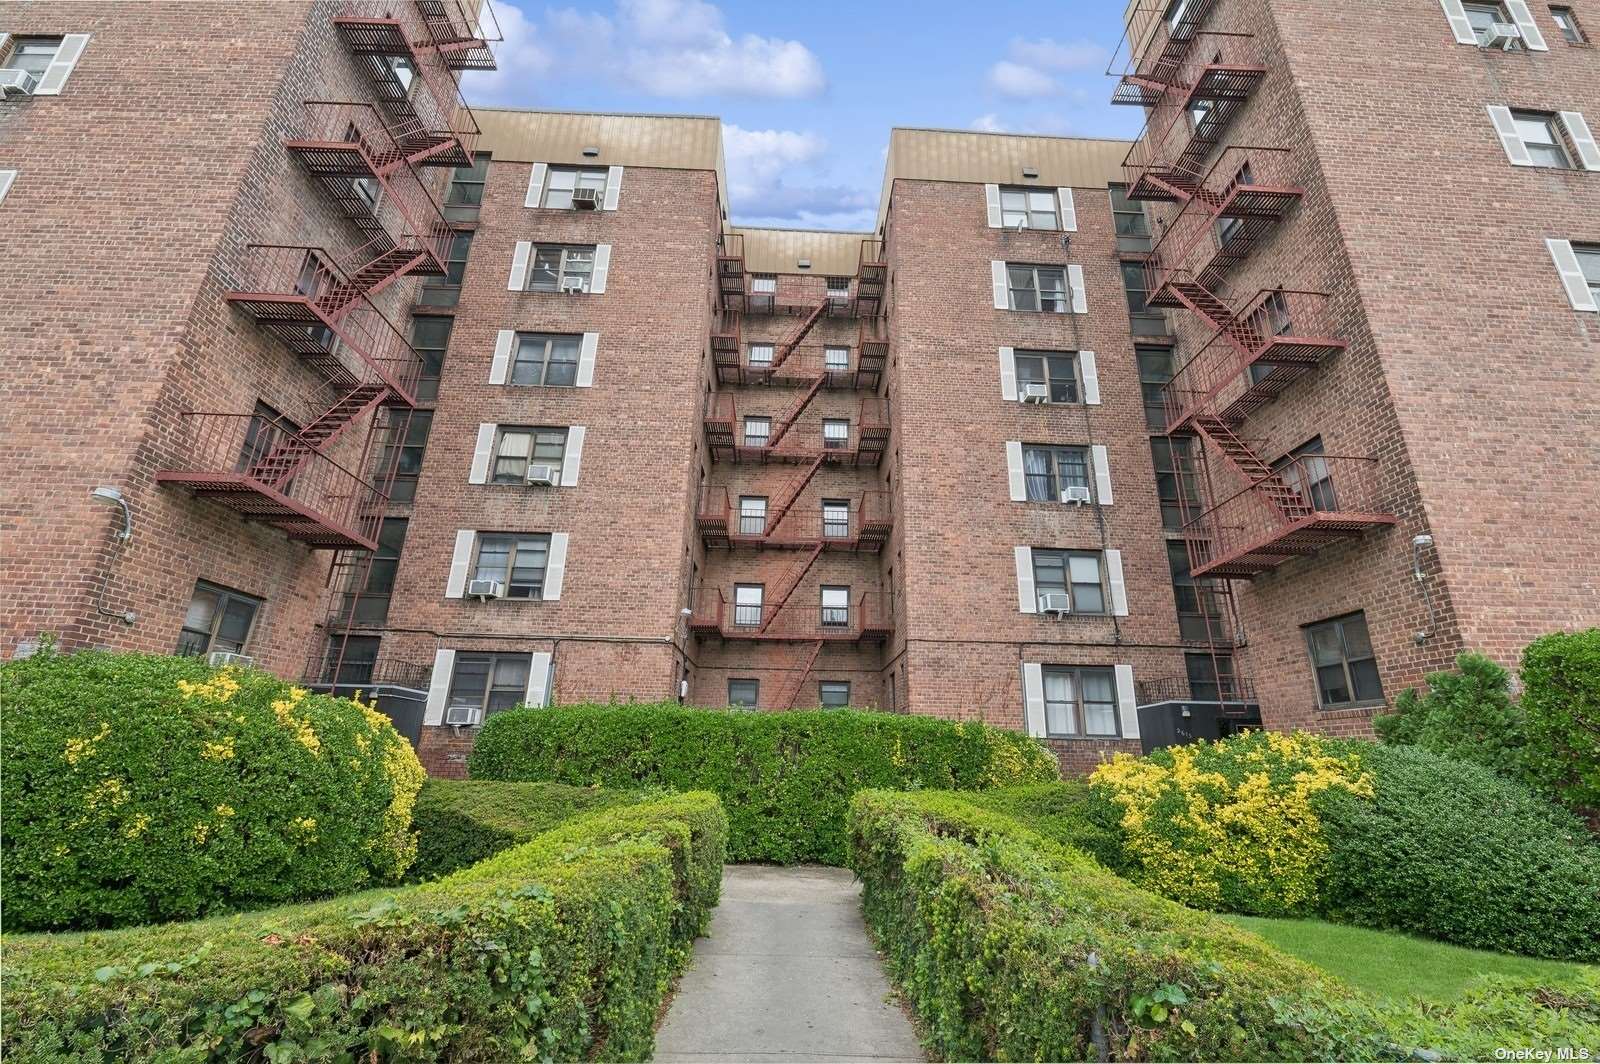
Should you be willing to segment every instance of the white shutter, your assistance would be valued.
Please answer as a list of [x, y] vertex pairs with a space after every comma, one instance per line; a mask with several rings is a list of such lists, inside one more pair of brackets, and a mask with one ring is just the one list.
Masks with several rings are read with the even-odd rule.
[[1022, 444], [1018, 441], [1006, 441], [1005, 448], [1011, 501], [1027, 501], [1026, 484], [1024, 470]]
[[548, 704], [552, 674], [552, 654], [548, 652], [533, 652], [531, 656], [528, 685], [525, 700], [526, 705], [532, 707], [543, 707]]
[[1098, 378], [1096, 357], [1094, 351], [1079, 351], [1077, 356], [1083, 388], [1083, 400], [1086, 405], [1100, 405], [1101, 399]]
[[573, 487], [578, 483], [579, 474], [586, 429], [581, 424], [569, 427], [564, 451], [560, 483], [562, 487]]
[[542, 597], [543, 601], [559, 601], [562, 591], [568, 546], [568, 533], [551, 533]]
[[1583, 169], [1591, 171], [1600, 170], [1600, 149], [1582, 113], [1573, 111], [1563, 111], [1558, 114], [1577, 152]]
[[515, 340], [515, 330], [503, 329], [498, 331], [491, 363], [489, 384], [502, 385], [507, 383], [512, 350]]
[[1006, 265], [1003, 261], [991, 260], [992, 271], [993, 303], [994, 309], [1009, 309], [1009, 300]]
[[1019, 546], [1014, 548], [1019, 610], [1023, 613], [1032, 614], [1037, 613], [1038, 607], [1034, 576], [1031, 547]]
[[587, 332], [582, 335], [578, 365], [575, 383], [577, 387], [592, 387], [593, 381], [599, 333]]
[[1003, 400], [1016, 401], [1019, 397], [1016, 372], [1014, 348], [1010, 347], [999, 347], [1000, 377]]
[[1067, 265], [1067, 272], [1071, 298], [1071, 312], [1077, 314], [1083, 314], [1087, 312], [1087, 301], [1083, 270], [1082, 265]]
[[532, 246], [530, 241], [518, 241], [515, 246], [514, 255], [508, 279], [508, 290], [515, 291], [521, 291], [525, 288], [526, 278]]
[[2, 203], [13, 184], [17, 174], [16, 170], [8, 170], [0, 170], [0, 201]]
[[469, 475], [469, 484], [485, 484], [487, 480], [497, 426], [493, 423], [480, 423]]
[[596, 247], [593, 263], [590, 286], [589, 290], [590, 294], [603, 294], [606, 290], [611, 252], [611, 244], [601, 244]]
[[1479, 43], [1463, 7], [1462, 0], [1440, 0], [1455, 39], [1457, 43], [1475, 46]]
[[1062, 230], [1070, 232], [1078, 230], [1077, 221], [1072, 188], [1060, 186], [1057, 190], [1057, 196], [1060, 213], [1061, 225]]
[[1546, 239], [1546, 243], [1566, 290], [1571, 306], [1576, 310], [1593, 312], [1600, 311], [1600, 307], [1579, 264], [1570, 242], [1556, 239]]
[[544, 163], [534, 163], [531, 169], [529, 183], [525, 199], [525, 208], [535, 208], [540, 206], [543, 188], [546, 178], [548, 166]]
[[620, 190], [623, 177], [624, 168], [620, 166], [612, 166], [608, 168], [603, 204], [603, 210], [608, 211], [617, 211], [619, 202]]
[[1038, 663], [1024, 663], [1022, 667], [1024, 699], [1024, 721], [1026, 734], [1032, 737], [1043, 738], [1047, 733], [1042, 671], [1042, 665]]
[[430, 682], [423, 723], [435, 726], [443, 724], [447, 699], [452, 678], [455, 650], [440, 649], [436, 651]]
[[1521, 32], [1523, 41], [1528, 49], [1536, 51], [1548, 51], [1548, 48], [1540, 30], [1525, 0], [1505, 0], [1507, 9]]
[[0, 33], [0, 59], [4, 58], [8, 51], [8, 47], [11, 36], [9, 33]]
[[985, 184], [985, 189], [987, 212], [987, 224], [989, 228], [1000, 228], [1002, 224], [1001, 202], [998, 184]]
[[90, 34], [67, 34], [62, 38], [62, 42], [56, 54], [42, 75], [33, 95], [54, 95], [60, 93], [75, 65], [81, 57], [90, 38]]
[[1112, 603], [1112, 613], [1116, 616], [1128, 616], [1128, 606], [1122, 562], [1122, 551], [1108, 548], [1104, 554]]
[[459, 598], [464, 596], [476, 533], [473, 529], [457, 530], [445, 594], [447, 598]]
[[1118, 664], [1113, 667], [1118, 700], [1122, 737], [1132, 739], [1139, 738], [1140, 734], [1133, 672], [1131, 664]]
[[1487, 111], [1509, 160], [1513, 165], [1526, 166], [1536, 165], [1517, 131], [1509, 107], [1489, 105]]
[[1108, 452], [1105, 445], [1096, 444], [1091, 446], [1091, 460], [1096, 482], [1096, 502], [1100, 505], [1111, 505], [1113, 501], [1112, 484], [1109, 471]]

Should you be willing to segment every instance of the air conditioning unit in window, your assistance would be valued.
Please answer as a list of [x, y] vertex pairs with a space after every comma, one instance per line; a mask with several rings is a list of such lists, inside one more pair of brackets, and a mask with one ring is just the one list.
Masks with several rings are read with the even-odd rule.
[[207, 664], [213, 666], [224, 666], [249, 667], [253, 665], [253, 657], [241, 653], [222, 651], [212, 651], [207, 656]]
[[479, 721], [480, 707], [468, 705], [451, 705], [446, 708], [445, 723], [454, 726], [475, 726]]
[[37, 87], [38, 77], [29, 71], [18, 69], [0, 70], [0, 98], [31, 96]]
[[1049, 392], [1047, 384], [1034, 382], [1036, 383], [1027, 383], [1022, 386], [1020, 398], [1022, 402], [1033, 404], [1044, 404], [1049, 402]]
[[527, 470], [526, 481], [529, 485], [542, 486], [559, 486], [559, 468], [551, 465], [530, 465]]
[[573, 205], [575, 209], [591, 211], [600, 209], [603, 197], [603, 192], [597, 189], [587, 188], [576, 188], [573, 193]]
[[1090, 489], [1086, 486], [1076, 485], [1071, 485], [1062, 488], [1061, 502], [1080, 505], [1092, 502]]
[[1499, 48], [1506, 51], [1514, 50], [1520, 43], [1522, 38], [1521, 30], [1516, 24], [1495, 22], [1491, 24], [1483, 33], [1483, 41], [1481, 46], [1485, 48]]
[[585, 290], [585, 280], [581, 277], [563, 277], [560, 283], [559, 291], [564, 294], [584, 294]]
[[1039, 595], [1038, 600], [1039, 613], [1046, 614], [1064, 616], [1071, 613], [1071, 604], [1070, 595], [1062, 592], [1053, 592]]
[[482, 600], [505, 598], [505, 586], [501, 581], [489, 579], [476, 579], [469, 582], [467, 590], [468, 596]]

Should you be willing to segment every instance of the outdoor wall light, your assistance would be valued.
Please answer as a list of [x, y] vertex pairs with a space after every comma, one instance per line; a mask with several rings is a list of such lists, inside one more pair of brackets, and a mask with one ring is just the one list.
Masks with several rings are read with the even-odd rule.
[[582, 149], [583, 156], [592, 158], [593, 157], [598, 157], [600, 153], [600, 148], [592, 146], [587, 146]]
[[1030, 167], [1024, 167], [1022, 171], [1023, 177], [1029, 179], [1037, 179], [1039, 176], [1037, 169]]
[[[109, 486], [97, 486], [91, 490], [91, 500], [118, 506], [122, 512], [123, 524], [122, 530], [117, 535], [119, 552], [132, 538], [131, 509], [119, 489]], [[115, 555], [108, 561], [96, 599], [96, 609], [98, 614], [115, 617], [130, 625], [136, 622], [137, 614], [132, 610], [118, 611], [105, 608], [104, 600], [111, 574], [111, 569], [116, 559]]]

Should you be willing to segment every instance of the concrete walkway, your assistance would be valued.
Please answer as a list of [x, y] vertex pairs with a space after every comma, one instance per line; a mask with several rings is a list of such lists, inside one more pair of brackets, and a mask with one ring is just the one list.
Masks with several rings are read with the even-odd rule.
[[709, 937], [696, 941], [691, 969], [684, 975], [656, 1043], [655, 1061], [748, 1061], [752, 1062], [921, 1061], [925, 1059], [908, 1020], [887, 998], [890, 989], [865, 929], [859, 907], [859, 888], [847, 870], [814, 866], [787, 867], [728, 865], [724, 871], [721, 901], [713, 916]]

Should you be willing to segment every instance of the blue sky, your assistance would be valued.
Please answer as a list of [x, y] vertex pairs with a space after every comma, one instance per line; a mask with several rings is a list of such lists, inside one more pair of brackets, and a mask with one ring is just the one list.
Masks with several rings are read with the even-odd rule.
[[742, 0], [602, 0], [580, 7], [526, 0], [491, 0], [506, 40], [498, 49], [500, 70], [466, 76], [464, 88], [470, 103], [554, 109], [709, 114], [723, 119], [733, 220], [745, 224], [869, 229], [875, 215], [889, 130], [896, 125], [1092, 136], [1134, 136], [1142, 118], [1138, 110], [1108, 104], [1113, 82], [1103, 73], [1122, 36], [1118, 0], [1077, 0], [1047, 5], [996, 0], [979, 3], [816, 0], [806, 3], [760, 3]]

